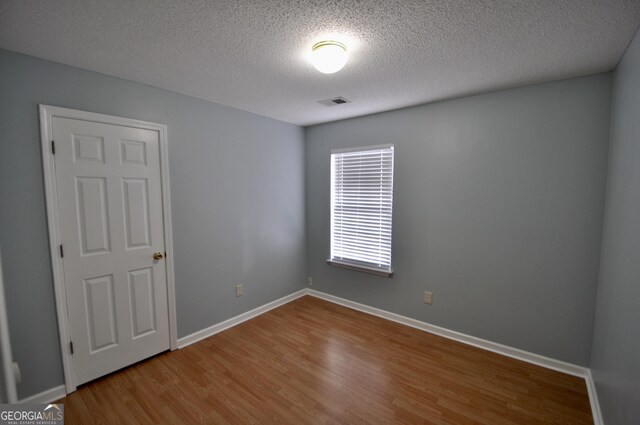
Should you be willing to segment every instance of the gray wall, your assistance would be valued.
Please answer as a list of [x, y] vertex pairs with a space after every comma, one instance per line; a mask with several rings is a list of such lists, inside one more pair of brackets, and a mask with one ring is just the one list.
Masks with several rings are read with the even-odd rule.
[[[303, 288], [305, 284], [304, 173], [304, 131], [299, 127], [193, 98], [34, 58], [0, 50], [0, 240], [4, 249], [5, 282], [14, 359], [21, 364], [24, 382], [19, 386], [20, 398], [63, 384], [47, 233], [37, 105], [42, 103], [162, 123], [168, 125], [178, 322], [178, 332], [181, 337]], [[245, 296], [235, 298], [234, 287], [236, 282], [245, 284]]]
[[[607, 162], [611, 74], [594, 76], [491, 93], [310, 127], [306, 129], [307, 223], [307, 269], [317, 290], [489, 340], [586, 366], [590, 357], [596, 286], [597, 282]], [[393, 257], [395, 276], [390, 279], [325, 265], [329, 252], [329, 161], [331, 148], [395, 143], [395, 160]], [[421, 295], [426, 290], [434, 292], [433, 306], [424, 305]]]
[[[0, 50], [0, 241], [4, 247], [5, 282], [14, 356], [24, 369], [19, 394], [23, 398], [63, 383], [47, 237], [37, 106], [41, 103], [165, 123], [169, 130], [171, 180], [179, 337], [186, 335], [304, 287], [305, 264], [316, 289], [469, 334], [583, 365], [589, 362], [602, 221], [608, 140], [611, 76], [607, 74], [468, 97], [307, 128], [306, 160], [302, 128], [212, 103], [51, 62]], [[639, 317], [631, 302], [640, 295], [632, 280], [640, 271], [631, 254], [638, 252], [640, 205], [638, 163], [640, 159], [638, 128], [640, 43], [637, 36], [616, 74], [607, 215], [592, 363], [606, 419], [637, 417], [638, 395], [638, 342], [629, 337]], [[395, 278], [387, 279], [324, 265], [328, 250], [329, 151], [333, 148], [390, 143], [396, 144], [394, 235]], [[424, 289], [434, 291], [434, 304], [428, 307], [421, 302]], [[237, 281], [245, 285], [245, 297], [235, 298], [233, 288]], [[305, 257], [305, 160], [306, 164], [307, 253]]]
[[591, 365], [604, 418], [607, 424], [626, 425], [637, 424], [640, 419], [640, 32], [630, 45], [614, 75], [611, 122], [610, 153], [601, 263]]

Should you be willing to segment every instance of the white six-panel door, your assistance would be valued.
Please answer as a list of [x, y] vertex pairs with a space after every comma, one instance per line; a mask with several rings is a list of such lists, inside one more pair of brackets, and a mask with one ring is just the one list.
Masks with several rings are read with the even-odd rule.
[[73, 344], [73, 367], [76, 386], [166, 350], [170, 348], [166, 270], [163, 259], [154, 259], [154, 253], [165, 255], [159, 136], [158, 131], [66, 118], [52, 117], [52, 135], [55, 142], [55, 169], [63, 267], [70, 338]]

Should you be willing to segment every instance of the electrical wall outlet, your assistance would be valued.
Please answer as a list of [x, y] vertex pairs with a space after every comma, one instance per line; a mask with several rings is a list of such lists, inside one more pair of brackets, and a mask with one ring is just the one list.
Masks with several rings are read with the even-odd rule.
[[312, 277], [307, 277], [307, 285], [309, 286], [313, 286], [313, 281]]
[[235, 287], [236, 293], [236, 297], [242, 296], [244, 294], [243, 285], [241, 284], [237, 284]]
[[427, 304], [432, 304], [433, 293], [426, 291], [424, 293], [424, 303]]

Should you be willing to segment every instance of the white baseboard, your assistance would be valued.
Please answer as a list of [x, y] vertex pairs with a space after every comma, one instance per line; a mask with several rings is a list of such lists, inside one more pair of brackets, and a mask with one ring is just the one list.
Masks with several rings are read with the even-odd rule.
[[[434, 325], [404, 316], [311, 289], [303, 289], [296, 292], [189, 335], [178, 339], [178, 348], [183, 348], [215, 334], [258, 316], [268, 311], [307, 295], [313, 296], [339, 305], [379, 317], [466, 344], [540, 366], [565, 373], [585, 379], [593, 416], [594, 425], [604, 425], [593, 379], [590, 369], [493, 342]], [[62, 385], [21, 400], [18, 403], [48, 403], [66, 397], [66, 387]]]
[[313, 296], [350, 308], [379, 317], [460, 342], [530, 363], [579, 377], [586, 377], [588, 372], [587, 368], [575, 365], [518, 349], [444, 328], [394, 313], [355, 302], [328, 294], [314, 290], [308, 290], [309, 295]]
[[239, 315], [186, 336], [178, 339], [178, 348], [183, 348], [241, 323], [251, 319], [273, 309], [306, 295], [307, 293], [307, 289], [303, 289], [296, 292]]
[[597, 395], [596, 389], [595, 382], [592, 375], [591, 370], [588, 370], [587, 377], [585, 378], [591, 406], [592, 410], [594, 425], [604, 425], [604, 423]]
[[509, 357], [585, 379], [595, 425], [604, 425], [595, 389], [595, 385], [589, 368], [576, 365], [504, 345], [444, 328], [384, 310], [362, 304], [308, 288], [307, 293], [312, 296], [362, 312], [389, 320], [424, 331], [466, 344]]
[[60, 399], [64, 398], [67, 394], [65, 385], [61, 385], [56, 387], [55, 387], [37, 394], [25, 398], [18, 401], [19, 404], [47, 404]]
[[[239, 315], [217, 324], [182, 338], [178, 339], [178, 348], [182, 348], [236, 325], [303, 296], [307, 295], [307, 289], [303, 289], [259, 307]], [[39, 403], [43, 404], [64, 398], [67, 394], [65, 385], [61, 385], [37, 394], [19, 400], [18, 403]]]

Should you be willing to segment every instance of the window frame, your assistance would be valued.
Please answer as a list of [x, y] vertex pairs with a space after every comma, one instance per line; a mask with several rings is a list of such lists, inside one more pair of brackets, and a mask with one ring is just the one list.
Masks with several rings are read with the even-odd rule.
[[[332, 266], [363, 272], [385, 277], [393, 277], [394, 272], [393, 265], [393, 257], [392, 253], [393, 249], [393, 200], [395, 169], [395, 148], [394, 144], [383, 144], [337, 149], [332, 149], [330, 153], [330, 192], [329, 245], [329, 254], [326, 263]], [[391, 168], [391, 217], [390, 224], [391, 228], [389, 245], [390, 263], [388, 269], [374, 266], [372, 262], [370, 263], [353, 259], [334, 259], [332, 250], [334, 243], [334, 229], [335, 185], [334, 154], [340, 154], [354, 152], [363, 152], [383, 149], [392, 149]]]

